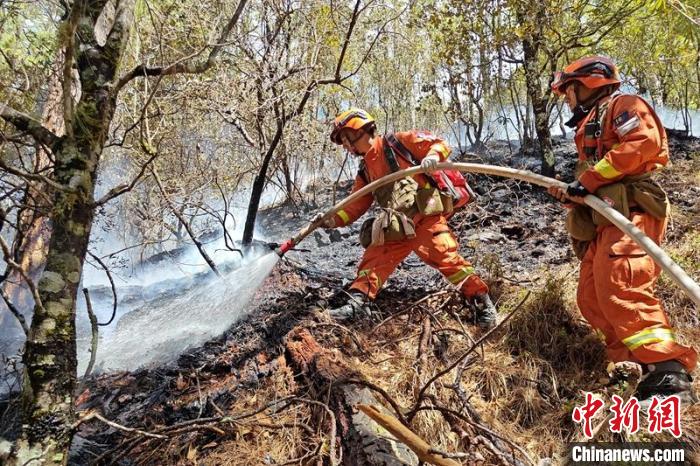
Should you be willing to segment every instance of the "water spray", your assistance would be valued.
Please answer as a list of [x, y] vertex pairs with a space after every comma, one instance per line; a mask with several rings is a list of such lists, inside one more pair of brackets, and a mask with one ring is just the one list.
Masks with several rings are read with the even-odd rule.
[[[602, 215], [634, 240], [670, 277], [696, 304], [700, 309], [700, 286], [652, 240], [624, 216], [598, 197], [588, 194], [584, 199], [585, 204], [589, 206]], [[367, 185], [336, 204], [318, 219], [308, 224], [294, 236], [281, 244], [272, 244], [268, 245], [281, 257], [291, 250], [316, 229], [323, 225], [324, 221], [349, 204], [367, 194], [371, 193], [380, 187], [408, 176], [412, 176], [424, 172], [423, 167], [416, 166], [389, 174]], [[568, 185], [564, 182], [537, 174], [530, 171], [483, 164], [443, 162], [437, 165], [437, 169], [451, 169], [463, 172], [476, 173], [516, 179], [547, 188], [552, 187], [558, 187], [565, 190]]]

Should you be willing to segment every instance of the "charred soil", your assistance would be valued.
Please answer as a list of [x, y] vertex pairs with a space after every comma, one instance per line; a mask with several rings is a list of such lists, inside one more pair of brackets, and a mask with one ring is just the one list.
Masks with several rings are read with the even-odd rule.
[[[572, 408], [582, 402], [584, 391], [595, 391], [608, 396], [624, 388], [609, 382], [603, 343], [582, 318], [574, 303], [578, 260], [573, 256], [564, 227], [564, 210], [540, 188], [517, 182], [479, 176], [470, 178], [479, 196], [478, 202], [450, 219], [463, 255], [471, 260], [490, 284], [503, 324], [483, 341], [458, 293], [448, 287], [439, 274], [411, 255], [398, 269], [375, 302], [376, 319], [340, 323], [332, 321], [324, 309], [339, 302], [362, 254], [357, 237], [360, 221], [348, 228], [317, 232], [299, 246], [310, 251], [294, 251], [281, 261], [256, 294], [252, 311], [222, 336], [181, 356], [175, 364], [132, 372], [106, 374], [86, 379], [75, 406], [82, 416], [97, 413], [113, 425], [94, 417], [79, 424], [71, 457], [74, 464], [419, 464], [417, 457], [356, 409], [357, 402], [375, 405], [426, 441], [447, 464], [535, 464], [542, 458], [563, 458], [566, 442], [574, 440], [581, 430], [571, 422]], [[666, 249], [697, 280], [700, 272], [700, 143], [695, 139], [673, 140], [673, 164], [660, 176], [675, 208]], [[666, 278], [658, 285], [670, 317], [685, 341], [700, 342], [699, 320], [691, 302]], [[271, 237], [288, 238], [317, 211], [281, 206], [262, 212], [261, 225]], [[483, 162], [530, 168], [535, 159], [505, 153], [502, 147], [482, 157]], [[683, 412], [684, 440], [697, 445], [700, 411], [696, 405]], [[569, 141], [560, 141], [557, 150], [560, 172], [569, 174], [575, 150]], [[318, 205], [331, 205], [332, 189], [317, 190]], [[600, 440], [621, 439], [608, 432], [601, 432]], [[349, 191], [348, 182], [339, 187], [338, 199]]]

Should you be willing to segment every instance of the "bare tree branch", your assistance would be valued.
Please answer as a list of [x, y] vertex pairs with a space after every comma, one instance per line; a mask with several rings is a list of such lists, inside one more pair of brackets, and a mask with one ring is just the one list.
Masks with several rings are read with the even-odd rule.
[[202, 244], [196, 237], [189, 224], [189, 223], [175, 207], [163, 186], [156, 170], [152, 166], [150, 170], [157, 184], [163, 198], [166, 202], [173, 213], [178, 219], [185, 229], [201, 255], [214, 273], [220, 277], [222, 276], [215, 264], [203, 248]]
[[59, 139], [56, 135], [41, 124], [41, 122], [24, 113], [18, 111], [4, 104], [0, 103], [0, 116], [5, 120], [15, 126], [18, 130], [27, 132], [39, 143], [47, 146], [51, 146], [56, 143]]
[[350, 21], [344, 42], [341, 51], [336, 67], [335, 71], [334, 76], [336, 80], [340, 80], [341, 71], [345, 56], [351, 39], [352, 33], [356, 24], [357, 20], [359, 16], [359, 8], [362, 0], [357, 0]]
[[44, 183], [54, 189], [63, 191], [68, 192], [75, 192], [75, 190], [73, 189], [58, 183], [47, 177], [36, 173], [31, 173], [16, 169], [8, 165], [0, 159], [0, 168], [11, 174], [27, 180], [35, 181], [39, 182]]
[[0, 238], [0, 248], [2, 250], [7, 266], [17, 271], [27, 284], [31, 291], [36, 304], [39, 308], [44, 309], [38, 290], [35, 284], [28, 276], [20, 265], [16, 261], [12, 259], [12, 255], [9, 247], [1, 235]]
[[678, 0], [667, 0], [667, 2], [673, 9], [677, 11], [686, 19], [691, 23], [696, 26], [700, 26], [700, 18], [694, 17], [692, 16], [693, 14], [698, 15], [698, 9], [694, 6], [688, 5]]
[[[107, 322], [103, 323], [99, 323], [96, 325], [102, 326], [106, 326], [110, 324], [113, 320], [116, 315], [118, 304], [118, 300], [115, 283], [108, 267], [100, 258], [90, 251], [88, 253], [103, 269], [107, 275], [108, 279], [110, 283], [111, 289], [113, 296], [113, 307], [112, 314], [110, 318]], [[84, 292], [87, 293], [86, 289]]]
[[113, 188], [107, 193], [94, 203], [95, 208], [101, 206], [113, 199], [132, 190], [141, 179], [150, 165], [158, 156], [158, 152], [153, 152], [148, 160], [142, 165], [140, 170], [136, 177], [127, 185], [119, 185]]
[[92, 305], [88, 289], [83, 287], [83, 291], [86, 301], [86, 306], [91, 326], [91, 335], [92, 333], [91, 341], [90, 360], [83, 376], [85, 378], [91, 373], [95, 362], [98, 340], [98, 324], [97, 319], [93, 311]]
[[16, 307], [12, 302], [10, 298], [3, 287], [0, 287], [0, 294], [5, 302], [8, 309], [15, 317], [18, 321], [26, 336], [29, 332], [29, 328], [27, 324], [26, 320], [23, 315]]
[[257, 147], [254, 141], [239, 119], [237, 117], [233, 116], [229, 119], [224, 113], [217, 109], [217, 112], [225, 122], [233, 126], [239, 133], [243, 138], [246, 143], [251, 147]]
[[286, 116], [284, 119], [285, 124], [297, 115], [301, 114], [314, 89], [320, 85], [333, 84], [340, 84], [345, 79], [341, 77], [342, 67], [347, 49], [349, 46], [355, 26], [359, 17], [361, 0], [357, 0], [351, 17], [338, 61], [336, 65], [334, 76], [331, 78], [316, 80], [309, 83], [296, 109]]
[[418, 411], [429, 387], [437, 380], [451, 371], [457, 366], [482, 343], [486, 340], [507, 322], [522, 306], [527, 300], [532, 292], [528, 291], [527, 293], [517, 306], [504, 318], [494, 327], [483, 335], [466, 351], [457, 358], [447, 367], [437, 373], [426, 382], [420, 390], [416, 401], [412, 409], [406, 417], [410, 422]]
[[71, 426], [71, 430], [74, 431], [83, 423], [93, 419], [97, 419], [115, 429], [130, 433], [136, 433], [143, 436], [160, 439], [167, 439], [168, 437], [164, 435], [155, 434], [134, 428], [130, 428], [109, 420], [105, 418], [96, 411], [90, 411]]
[[212, 48], [206, 60], [198, 63], [191, 60], [204, 51], [206, 47], [185, 58], [167, 66], [157, 67], [149, 67], [143, 64], [137, 66], [119, 80], [116, 85], [114, 92], [117, 93], [129, 82], [138, 77], [145, 77], [162, 76], [180, 74], [197, 74], [205, 71], [212, 67], [226, 43], [229, 35], [235, 26], [239, 19], [248, 0], [240, 0], [240, 1], [233, 15], [224, 28], [217, 42]]

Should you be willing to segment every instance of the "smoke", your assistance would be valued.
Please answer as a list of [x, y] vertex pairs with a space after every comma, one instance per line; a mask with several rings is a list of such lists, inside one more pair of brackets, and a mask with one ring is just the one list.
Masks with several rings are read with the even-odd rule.
[[[662, 122], [665, 127], [680, 130], [686, 130], [683, 117], [683, 112], [673, 108], [658, 106], [655, 109]], [[689, 126], [690, 134], [696, 136], [700, 135], [700, 111], [694, 110], [689, 110], [688, 115], [690, 118]]]
[[[243, 189], [232, 199], [225, 227], [229, 237], [228, 245], [221, 228], [216, 238], [202, 241], [204, 250], [224, 275], [221, 279], [214, 275], [196, 247], [192, 245], [143, 261], [130, 249], [112, 257], [112, 262], [121, 260], [128, 265], [114, 271], [119, 303], [112, 325], [99, 327], [99, 340], [95, 370], [128, 370], [147, 365], [164, 363], [173, 360], [186, 349], [198, 346], [224, 332], [244, 315], [250, 298], [273, 268], [278, 258], [267, 246], [256, 245], [243, 256], [239, 251], [231, 250], [229, 246], [238, 247], [243, 231], [249, 193]], [[83, 286], [89, 289], [94, 312], [99, 322], [106, 322], [111, 318], [113, 310], [112, 293], [106, 273], [89, 260], [83, 270]], [[89, 352], [91, 333], [84, 296], [80, 294], [76, 310], [77, 320], [79, 375], [91, 357]], [[92, 247], [98, 246], [103, 255], [126, 248], [123, 239], [109, 231], [96, 228]], [[272, 203], [279, 194], [269, 188], [264, 194], [261, 203], [263, 208]], [[265, 233], [256, 228], [255, 239], [267, 241]], [[213, 201], [214, 207], [222, 213], [224, 206]]]

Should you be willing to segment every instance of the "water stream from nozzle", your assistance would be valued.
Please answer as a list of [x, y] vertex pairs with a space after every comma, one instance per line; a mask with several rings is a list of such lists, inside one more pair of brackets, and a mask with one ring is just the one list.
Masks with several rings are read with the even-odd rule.
[[[130, 370], [173, 361], [186, 350], [200, 346], [207, 341], [222, 334], [249, 311], [251, 298], [270, 274], [281, 257], [271, 250], [265, 254], [245, 261], [241, 267], [225, 274], [220, 278], [214, 277], [201, 285], [173, 297], [152, 300], [136, 310], [124, 315], [119, 321], [114, 332], [100, 338], [95, 365], [96, 371]], [[83, 372], [89, 359], [88, 347], [79, 344], [79, 375]]]

